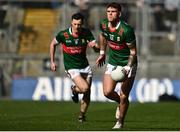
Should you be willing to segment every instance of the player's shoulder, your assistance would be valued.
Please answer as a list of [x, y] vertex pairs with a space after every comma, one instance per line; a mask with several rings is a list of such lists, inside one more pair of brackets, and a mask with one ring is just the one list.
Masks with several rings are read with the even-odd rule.
[[67, 28], [62, 30], [58, 33], [64, 34], [66, 31], [68, 33], [69, 32], [69, 28]]
[[66, 28], [66, 29], [61, 30], [57, 33], [60, 35], [63, 35], [67, 33], [68, 35], [69, 29], [70, 28]]
[[100, 29], [102, 30], [106, 30], [108, 26], [108, 20], [109, 19], [105, 18], [101, 20], [100, 25]]
[[91, 30], [88, 28], [83, 27], [82, 30], [83, 35], [84, 34], [88, 34], [91, 33]]
[[61, 38], [63, 38], [68, 39], [69, 37], [69, 28], [65, 29], [64, 29], [58, 32], [57, 36]]
[[105, 18], [101, 20], [100, 23], [101, 26], [107, 26], [108, 24], [108, 20], [109, 19]]
[[101, 24], [107, 24], [108, 23], [108, 19], [106, 18], [105, 18], [101, 20]]
[[121, 24], [124, 28], [129, 29], [133, 29], [133, 27], [129, 24], [124, 21], [121, 21]]
[[124, 29], [124, 30], [128, 32], [129, 31], [134, 31], [134, 28], [130, 25], [124, 21], [121, 21], [121, 25]]

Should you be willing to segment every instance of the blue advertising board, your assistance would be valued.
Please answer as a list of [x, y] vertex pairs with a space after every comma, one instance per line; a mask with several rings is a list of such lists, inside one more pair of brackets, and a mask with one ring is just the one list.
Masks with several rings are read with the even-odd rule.
[[[71, 91], [70, 87], [72, 84], [71, 80], [68, 78], [63, 78], [57, 77], [53, 78], [45, 77], [40, 77], [36, 78], [28, 78], [14, 79], [12, 84], [11, 93], [11, 98], [15, 100], [37, 100], [66, 101], [70, 101], [71, 99]], [[129, 100], [135, 102], [158, 102], [159, 100], [159, 96], [163, 95], [164, 94], [176, 96], [179, 100], [180, 98], [180, 80], [171, 80], [167, 78], [161, 79], [161, 80], [154, 78], [149, 79], [145, 78], [141, 78], [141, 79], [135, 81], [133, 88], [130, 94]], [[93, 80], [91, 90], [91, 101], [110, 101], [103, 94], [102, 85], [102, 81], [100, 80]], [[115, 91], [119, 92], [121, 90], [119, 89], [121, 84], [119, 83], [116, 88]], [[82, 95], [80, 95], [81, 99]]]

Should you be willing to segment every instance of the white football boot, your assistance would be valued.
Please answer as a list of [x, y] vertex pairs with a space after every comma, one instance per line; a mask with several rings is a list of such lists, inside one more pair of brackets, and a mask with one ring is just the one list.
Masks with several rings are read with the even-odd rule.
[[112, 129], [119, 129], [123, 127], [122, 122], [121, 124], [118, 120]]

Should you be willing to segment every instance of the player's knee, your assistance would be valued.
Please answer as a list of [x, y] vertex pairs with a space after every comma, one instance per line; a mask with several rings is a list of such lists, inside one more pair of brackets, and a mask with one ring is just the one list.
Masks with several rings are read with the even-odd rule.
[[85, 102], [88, 106], [90, 102], [90, 96], [86, 94], [85, 93], [82, 99], [81, 103]]
[[104, 92], [103, 90], [104, 96], [108, 97], [112, 95], [112, 91], [108, 90], [104, 90]]
[[128, 98], [129, 97], [124, 94], [120, 94], [120, 99], [121, 103], [128, 103], [129, 102]]
[[84, 85], [83, 85], [81, 89], [82, 93], [84, 93], [88, 92], [89, 88], [89, 86], [90, 85], [86, 84]]

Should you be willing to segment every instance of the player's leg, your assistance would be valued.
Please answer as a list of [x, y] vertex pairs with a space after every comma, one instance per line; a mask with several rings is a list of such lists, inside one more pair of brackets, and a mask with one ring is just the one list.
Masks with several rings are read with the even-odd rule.
[[120, 103], [120, 98], [117, 92], [114, 91], [115, 87], [117, 83], [117, 82], [112, 79], [111, 75], [110, 75], [112, 71], [115, 66], [108, 64], [103, 78], [103, 92], [106, 97], [119, 103], [118, 104]]
[[128, 101], [129, 94], [132, 88], [134, 80], [134, 77], [130, 77], [132, 78], [129, 78], [125, 81], [122, 83], [120, 95], [120, 100], [121, 100], [119, 108], [120, 109], [120, 113], [119, 118], [116, 123], [114, 127], [113, 126], [114, 130], [116, 128], [122, 128], [124, 124], [124, 120], [128, 109], [129, 103], [129, 99]]
[[81, 101], [80, 108], [80, 112], [78, 118], [79, 122], [81, 122], [85, 121], [85, 115], [89, 105], [90, 101], [90, 90], [91, 80], [93, 79], [87, 80], [85, 79], [84, 76], [79, 75], [77, 76], [73, 79], [73, 81], [75, 85], [75, 87], [74, 91], [79, 94], [79, 93], [84, 95], [83, 96], [83, 97]]
[[79, 116], [78, 118], [80, 122], [83, 122], [85, 119], [85, 115], [89, 105], [90, 101], [90, 89], [92, 81], [92, 70], [90, 66], [85, 67], [87, 68], [81, 69], [79, 71], [80, 77], [79, 75], [73, 78], [73, 82], [75, 83], [76, 87], [75, 87], [77, 91], [78, 92], [83, 94], [83, 97], [81, 101], [80, 112]]
[[76, 86], [75, 89], [76, 92], [81, 93], [85, 93], [90, 89], [91, 81], [93, 79], [89, 79], [89, 80], [86, 78], [92, 78], [92, 70], [90, 66], [85, 67], [87, 68], [77, 70], [73, 70], [71, 73], [72, 76], [73, 74], [72, 79]]
[[78, 93], [84, 93], [88, 91], [89, 87], [89, 85], [86, 79], [84, 79], [81, 75], [77, 75], [77, 76], [73, 78], [73, 81], [75, 85], [74, 90], [75, 91]]
[[123, 125], [126, 113], [127, 113], [127, 111], [129, 104], [129, 99], [128, 101], [130, 91], [131, 91], [134, 81], [134, 77], [130, 77], [132, 78], [128, 78], [126, 81], [122, 83], [120, 95], [121, 102], [120, 103], [120, 114], [121, 112], [119, 119], [122, 124]]
[[136, 73], [137, 67], [137, 65], [135, 64], [130, 71], [129, 75], [128, 73], [128, 78], [123, 82], [122, 82], [120, 94], [120, 107], [119, 105], [120, 109], [119, 107], [120, 111], [119, 118], [116, 123], [114, 127], [113, 127], [114, 129], [121, 128], [122, 128], [124, 124], [124, 120], [128, 109], [129, 103], [129, 99], [128, 101], [130, 91], [131, 91], [134, 81]]
[[71, 78], [74, 83], [71, 87], [72, 93], [72, 100], [76, 103], [80, 102], [79, 101], [78, 93], [79, 95], [79, 93], [83, 93], [88, 90], [88, 84], [86, 80], [82, 77], [80, 73], [80, 69], [71, 69], [67, 71], [65, 71], [70, 78]]
[[104, 74], [103, 83], [103, 92], [105, 96], [109, 99], [113, 100], [119, 103], [120, 102], [120, 98], [117, 92], [114, 91], [115, 87], [117, 83], [113, 80], [112, 79], [110, 75], [111, 74]]
[[90, 101], [90, 94], [91, 90], [90, 90], [92, 79], [92, 77], [89, 77], [86, 79], [89, 85], [89, 87], [88, 91], [83, 94], [83, 97], [81, 101], [80, 111], [78, 119], [79, 119], [79, 122], [81, 122], [85, 121], [85, 115], [87, 111]]
[[77, 76], [73, 78], [73, 81], [75, 85], [73, 85], [71, 86], [72, 94], [72, 100], [76, 103], [80, 102], [79, 101], [79, 97], [78, 94], [82, 94], [88, 91], [89, 87], [88, 83], [81, 75], [77, 75]]
[[113, 79], [112, 81], [111, 75], [110, 75], [115, 66], [108, 64], [104, 75], [103, 82], [103, 89], [104, 95], [108, 98], [117, 102], [118, 104], [117, 109], [116, 107], [115, 118], [118, 119], [119, 117], [120, 111], [119, 109], [120, 97], [117, 92], [114, 91], [115, 87], [117, 83], [117, 81], [116, 83]]
[[80, 72], [81, 72], [81, 76], [87, 81], [88, 86], [88, 90], [84, 93], [83, 92], [83, 97], [81, 101], [80, 112], [79, 117], [79, 121], [81, 122], [85, 121], [85, 115], [87, 111], [90, 101], [90, 97], [91, 89], [90, 91], [92, 80], [92, 75], [93, 77], [92, 72], [92, 70], [90, 66], [86, 67], [85, 69], [81, 69]]

